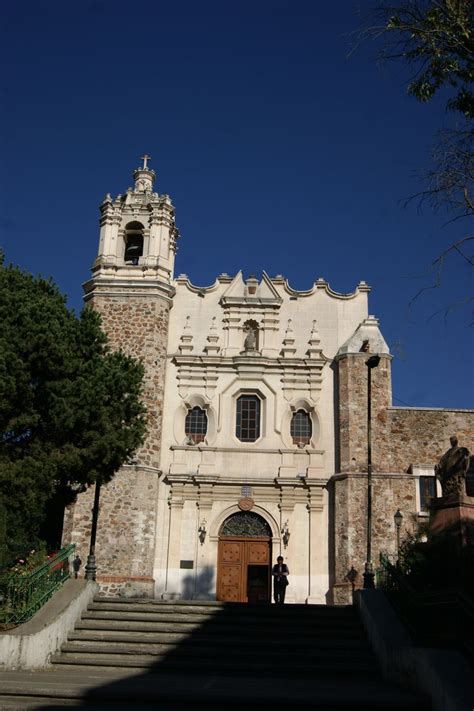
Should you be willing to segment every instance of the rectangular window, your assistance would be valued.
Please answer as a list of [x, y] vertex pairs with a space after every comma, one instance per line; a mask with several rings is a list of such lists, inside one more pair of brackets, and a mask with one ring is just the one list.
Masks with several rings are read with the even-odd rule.
[[254, 396], [241, 396], [237, 401], [236, 426], [236, 435], [239, 440], [245, 442], [252, 442], [257, 440], [260, 435], [260, 401], [258, 397]]
[[426, 512], [429, 511], [429, 504], [432, 498], [436, 498], [436, 478], [433, 476], [419, 476], [420, 511]]

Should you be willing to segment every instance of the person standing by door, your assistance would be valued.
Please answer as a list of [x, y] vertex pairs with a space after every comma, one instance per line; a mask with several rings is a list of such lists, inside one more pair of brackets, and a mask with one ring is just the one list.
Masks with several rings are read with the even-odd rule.
[[284, 560], [281, 555], [277, 557], [277, 562], [272, 569], [272, 574], [274, 582], [274, 601], [278, 604], [283, 604], [285, 599], [286, 587], [289, 585], [288, 580], [289, 570], [287, 565], [283, 562]]

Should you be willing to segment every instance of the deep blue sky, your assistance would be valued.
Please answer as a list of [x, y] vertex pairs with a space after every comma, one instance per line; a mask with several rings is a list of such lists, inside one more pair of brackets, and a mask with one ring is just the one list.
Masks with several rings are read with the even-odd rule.
[[152, 155], [159, 192], [171, 194], [182, 234], [175, 273], [187, 273], [195, 284], [209, 285], [220, 272], [285, 274], [295, 288], [306, 289], [322, 275], [336, 291], [350, 292], [362, 278], [373, 287], [370, 312], [379, 316], [384, 334], [394, 353], [394, 404], [457, 407], [472, 407], [472, 329], [467, 308], [455, 308], [447, 320], [433, 313], [467, 295], [468, 265], [455, 259], [447, 265], [441, 290], [428, 291], [409, 312], [409, 302], [419, 288], [430, 283], [429, 264], [450, 241], [464, 235], [462, 223], [445, 229], [446, 216], [401, 206], [402, 199], [421, 188], [415, 172], [427, 164], [433, 133], [449, 121], [441, 99], [423, 106], [406, 96], [402, 67], [378, 67], [375, 46], [364, 46], [349, 58], [350, 34], [361, 24], [353, 0], [331, 3], [298, 0], [178, 1], [142, 0], [139, 4], [117, 0], [68, 2], [29, 0], [3, 8], [2, 67], [2, 242], [8, 260], [34, 272], [53, 277], [75, 309], [81, 308], [82, 282], [86, 280], [98, 246], [98, 205], [106, 192], [123, 193], [132, 182], [131, 174], [144, 151]]

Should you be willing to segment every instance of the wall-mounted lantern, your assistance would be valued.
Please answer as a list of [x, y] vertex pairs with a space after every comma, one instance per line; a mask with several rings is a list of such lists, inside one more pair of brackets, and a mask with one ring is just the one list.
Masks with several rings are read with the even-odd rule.
[[206, 521], [204, 518], [198, 529], [198, 535], [200, 543], [202, 546], [204, 544], [207, 533], [206, 526]]
[[281, 529], [282, 539], [285, 549], [287, 548], [291, 534], [290, 533], [288, 524], [288, 520], [287, 520]]
[[398, 508], [396, 512], [394, 515], [394, 520], [396, 529], [397, 547], [397, 559], [398, 559], [400, 548], [400, 532], [402, 524], [403, 519], [403, 515]]

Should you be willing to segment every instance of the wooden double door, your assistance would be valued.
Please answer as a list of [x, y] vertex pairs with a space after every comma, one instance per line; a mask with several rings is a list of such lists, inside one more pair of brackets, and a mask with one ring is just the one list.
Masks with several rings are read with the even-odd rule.
[[230, 536], [221, 536], [219, 540], [217, 578], [217, 599], [221, 601], [236, 602], [266, 603], [270, 601], [271, 591], [271, 538], [265, 537], [241, 538]]

